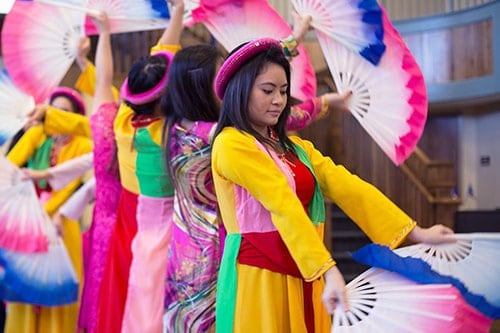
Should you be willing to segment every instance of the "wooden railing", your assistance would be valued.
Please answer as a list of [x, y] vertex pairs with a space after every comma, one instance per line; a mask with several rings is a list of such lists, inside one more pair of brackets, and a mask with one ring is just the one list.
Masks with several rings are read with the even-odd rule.
[[454, 167], [452, 163], [448, 162], [430, 160], [422, 150], [417, 147], [414, 152], [405, 162], [400, 168], [406, 176], [406, 185], [408, 199], [414, 204], [408, 203], [409, 210], [414, 218], [421, 222], [422, 226], [429, 226], [433, 224], [439, 223], [454, 227], [454, 215], [461, 202], [455, 190], [457, 185], [454, 179]]

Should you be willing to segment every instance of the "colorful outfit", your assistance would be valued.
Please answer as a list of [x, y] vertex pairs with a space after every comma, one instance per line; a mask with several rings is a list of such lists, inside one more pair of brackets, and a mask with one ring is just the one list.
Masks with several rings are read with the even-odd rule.
[[[170, 226], [172, 211], [174, 190], [168, 173], [164, 165], [165, 159], [163, 154], [162, 139], [163, 118], [150, 116], [136, 116], [133, 110], [121, 103], [114, 125], [121, 181], [123, 187], [118, 206], [117, 221], [111, 237], [111, 245], [105, 268], [102, 287], [99, 296], [98, 314], [96, 332], [121, 332], [125, 308], [130, 288], [159, 288], [159, 292], [153, 294], [162, 295], [164, 286], [166, 253], [162, 256], [161, 269], [158, 273], [151, 271], [137, 271], [135, 275], [130, 276], [132, 261], [132, 242], [136, 235], [139, 221], [144, 222], [144, 229], [150, 230], [156, 228], [159, 220], [165, 225]], [[148, 325], [153, 324], [145, 319], [134, 318], [136, 325]], [[141, 206], [150, 204], [154, 211], [150, 211], [137, 206], [141, 201]], [[141, 304], [151, 303], [149, 298], [145, 297], [138, 300]], [[160, 303], [155, 310], [160, 312], [159, 323], [161, 330], [161, 315], [162, 307]], [[162, 234], [159, 240], [161, 243], [166, 235]], [[147, 216], [140, 215], [143, 211]], [[153, 315], [149, 312], [143, 315]], [[161, 219], [168, 218], [167, 222]], [[146, 226], [149, 221], [150, 225]]]
[[344, 167], [334, 164], [330, 158], [324, 156], [308, 141], [292, 136], [296, 153], [280, 156], [267, 149], [252, 136], [232, 128], [225, 128], [215, 139], [212, 150], [212, 171], [221, 214], [227, 234], [217, 287], [216, 332], [329, 332], [331, 324], [320, 298], [323, 286], [323, 274], [335, 264], [322, 239], [325, 219], [323, 195], [334, 202], [375, 242], [395, 248], [417, 224], [373, 186], [348, 172]]
[[[92, 151], [92, 142], [87, 138], [80, 136], [66, 136], [50, 137], [49, 131], [45, 132], [43, 126], [39, 125], [30, 128], [13, 148], [7, 156], [10, 161], [19, 166], [24, 165], [27, 161], [29, 166], [33, 168], [44, 169], [51, 167]], [[77, 326], [78, 302], [66, 306], [56, 307], [42, 307], [24, 304], [12, 303], [8, 304], [8, 315], [6, 327], [6, 333], [59, 332], [74, 332]], [[82, 277], [82, 248], [81, 233], [79, 223], [65, 218], [63, 224], [63, 239], [80, 282]], [[81, 178], [76, 178], [61, 190], [53, 190], [44, 182], [38, 183], [37, 187], [39, 191], [41, 199], [48, 214], [52, 216], [58, 209], [71, 195], [81, 183]]]
[[[188, 131], [179, 124], [172, 126], [170, 151], [171, 165], [176, 192], [174, 204], [174, 220], [168, 255], [164, 321], [164, 332], [206, 332], [215, 325], [215, 299], [217, 275], [220, 261], [219, 222], [217, 211], [217, 201], [214, 190], [210, 164], [212, 133], [217, 124], [198, 121]], [[321, 98], [318, 97], [294, 107], [288, 121], [288, 129], [295, 130], [303, 128], [324, 114], [327, 110]]]
[[121, 191], [121, 187], [117, 167], [112, 163], [116, 163], [116, 146], [114, 138], [113, 124], [118, 108], [116, 103], [107, 103], [101, 105], [91, 117], [90, 122], [94, 144], [94, 159], [95, 199], [91, 225], [88, 231], [88, 255], [86, 259], [86, 266], [84, 287], [78, 323], [80, 328], [85, 328], [87, 333], [96, 332], [95, 325], [97, 319], [97, 304], [103, 276], [105, 262], [109, 251], [111, 234], [116, 221], [119, 195]]
[[[95, 182], [95, 195], [91, 226], [86, 233], [88, 247], [85, 258], [85, 274], [81, 304], [79, 314], [78, 327], [83, 328], [90, 332], [94, 332], [97, 313], [97, 301], [109, 245], [112, 230], [116, 221], [116, 215], [121, 184], [118, 175], [118, 170], [113, 168], [114, 166], [116, 148], [113, 125], [118, 109], [116, 102], [102, 104], [89, 119], [82, 116], [56, 110], [49, 108], [46, 114], [44, 125], [46, 129], [51, 132], [70, 133], [92, 137], [94, 141], [94, 148], [92, 158]], [[80, 164], [73, 166], [73, 172], [81, 172], [84, 168], [87, 161], [82, 160]]]

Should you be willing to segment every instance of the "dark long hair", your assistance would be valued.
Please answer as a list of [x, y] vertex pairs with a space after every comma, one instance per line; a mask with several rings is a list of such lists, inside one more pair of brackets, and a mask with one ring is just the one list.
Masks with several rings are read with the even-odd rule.
[[[250, 134], [263, 144], [273, 144], [269, 138], [263, 136], [253, 129], [249, 116], [249, 100], [251, 92], [257, 76], [264, 70], [265, 66], [272, 63], [281, 66], [285, 72], [288, 84], [290, 83], [291, 74], [290, 65], [281, 48], [272, 45], [269, 49], [260, 53], [242, 65], [229, 81], [225, 91], [217, 127], [215, 131], [215, 137], [226, 127], [231, 126]], [[290, 113], [291, 99], [291, 88], [289, 84], [286, 91], [287, 99], [286, 105], [278, 120], [277, 124], [272, 127], [278, 136], [280, 145], [285, 149], [289, 148], [293, 149], [292, 141], [287, 137], [286, 127], [287, 119]]]
[[169, 72], [167, 93], [162, 97], [161, 104], [162, 113], [168, 118], [165, 124], [164, 136], [167, 135], [166, 139], [164, 138], [167, 163], [169, 165], [170, 157], [170, 150], [171, 136], [170, 134], [172, 126], [184, 118], [193, 121], [217, 122], [219, 115], [219, 102], [213, 91], [213, 83], [216, 73], [217, 65], [221, 63], [223, 58], [221, 53], [213, 46], [206, 44], [200, 44], [198, 45], [188, 46], [177, 52], [173, 60]]
[[[134, 94], [137, 94], [145, 92], [156, 86], [164, 76], [169, 65], [166, 58], [162, 56], [151, 55], [151, 56], [141, 58], [133, 63], [127, 77], [129, 91]], [[133, 109], [136, 114], [143, 114], [148, 115], [153, 114], [155, 107], [159, 100], [156, 100], [145, 104], [137, 105], [124, 100], [124, 102]]]

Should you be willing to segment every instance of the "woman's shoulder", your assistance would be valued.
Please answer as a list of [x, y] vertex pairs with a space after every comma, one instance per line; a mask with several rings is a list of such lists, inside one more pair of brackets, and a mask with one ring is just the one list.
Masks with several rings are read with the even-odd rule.
[[238, 143], [247, 144], [250, 142], [254, 142], [255, 138], [249, 134], [233, 127], [226, 127], [216, 136], [214, 144], [219, 143], [219, 144], [224, 143], [224, 144], [229, 143], [236, 144]]

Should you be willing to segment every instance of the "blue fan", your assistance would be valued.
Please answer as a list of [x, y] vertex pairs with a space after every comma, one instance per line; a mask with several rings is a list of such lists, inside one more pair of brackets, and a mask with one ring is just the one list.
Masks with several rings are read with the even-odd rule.
[[25, 123], [27, 114], [35, 108], [35, 102], [33, 97], [26, 94], [17, 87], [12, 80], [5, 69], [0, 70], [0, 100], [2, 101], [0, 105], [0, 147], [15, 134], [18, 130], [22, 128]]
[[360, 55], [374, 65], [378, 64], [386, 48], [383, 42], [384, 31], [382, 20], [382, 12], [380, 7], [376, 0], [291, 0], [296, 11], [302, 16], [311, 16], [312, 19], [311, 26], [332, 38], [346, 47], [350, 50]]
[[[95, 14], [102, 11], [107, 13], [110, 21], [110, 28], [112, 33], [118, 33], [163, 29], [168, 25], [170, 14], [167, 1], [161, 0], [35, 0], [35, 1], [75, 11], [79, 11], [91, 14]], [[94, 35], [98, 34], [98, 30], [90, 19], [87, 18], [85, 25], [85, 33], [88, 35]]]
[[470, 291], [484, 296], [488, 301], [500, 309], [500, 265], [497, 260], [500, 253], [500, 233], [491, 233], [482, 233], [456, 234], [457, 242], [436, 245], [424, 244], [417, 244], [397, 249], [394, 251], [400, 256], [405, 257], [418, 258], [428, 263], [435, 271], [445, 275], [453, 276], [463, 282]]
[[0, 298], [7, 301], [18, 302], [48, 306], [55, 306], [67, 304], [75, 302], [78, 298], [79, 287], [76, 273], [73, 267], [66, 248], [60, 237], [55, 236], [51, 242], [47, 252], [31, 253], [25, 253], [10, 251], [4, 249], [0, 249], [0, 290]]

